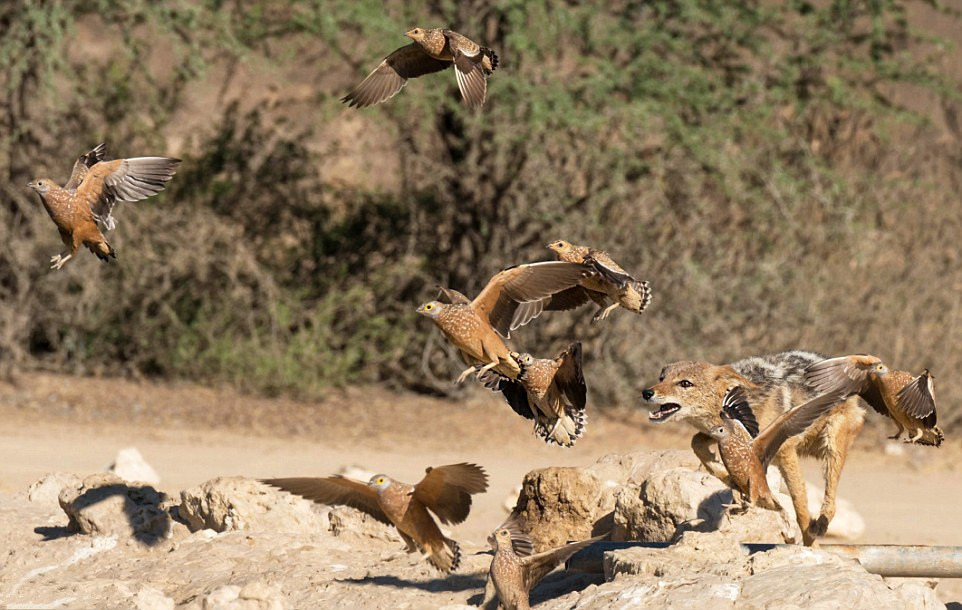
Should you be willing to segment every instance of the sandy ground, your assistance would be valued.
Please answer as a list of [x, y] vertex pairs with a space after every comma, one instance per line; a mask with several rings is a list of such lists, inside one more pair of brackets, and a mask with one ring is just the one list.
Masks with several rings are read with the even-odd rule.
[[[185, 385], [33, 375], [0, 387], [0, 493], [20, 492], [47, 472], [68, 471], [83, 475], [103, 470], [121, 447], [135, 446], [162, 477], [161, 489], [172, 493], [222, 475], [265, 476], [326, 475], [349, 465], [384, 472], [411, 483], [419, 479], [425, 466], [465, 461], [483, 464], [490, 476], [489, 492], [477, 498], [470, 519], [452, 530], [455, 538], [478, 544], [506, 515], [504, 506], [526, 472], [539, 467], [591, 464], [604, 454], [687, 446], [689, 436], [682, 426], [654, 427], [643, 409], [609, 409], [604, 416], [591, 414], [587, 434], [572, 450], [546, 446], [531, 435], [530, 427], [497, 398], [477, 390], [461, 401], [449, 401], [371, 390], [338, 391], [319, 403], [253, 398], [231, 392]], [[947, 429], [948, 443], [939, 450], [905, 445], [901, 455], [891, 455], [883, 441], [887, 427], [875, 425], [863, 432], [842, 476], [839, 495], [851, 501], [867, 523], [861, 543], [962, 545], [962, 531], [958, 519], [962, 495], [960, 478], [962, 445]], [[962, 602], [962, 580], [943, 580], [937, 590], [943, 602]], [[820, 481], [817, 462], [805, 463], [809, 480]]]

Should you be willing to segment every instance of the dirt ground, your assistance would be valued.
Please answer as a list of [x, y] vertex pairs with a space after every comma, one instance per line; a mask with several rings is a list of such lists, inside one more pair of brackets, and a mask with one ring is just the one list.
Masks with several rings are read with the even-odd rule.
[[[0, 384], [0, 495], [23, 491], [47, 472], [66, 471], [84, 475], [103, 470], [121, 448], [135, 446], [161, 476], [160, 489], [172, 494], [218, 476], [268, 477], [330, 474], [350, 465], [388, 473], [403, 481], [416, 482], [426, 466], [466, 461], [484, 465], [490, 476], [489, 492], [475, 498], [475, 508], [466, 522], [452, 529], [455, 538], [478, 546], [507, 513], [504, 506], [528, 470], [548, 466], [589, 465], [605, 454], [688, 446], [689, 431], [681, 426], [656, 427], [648, 423], [646, 409], [629, 407], [590, 412], [586, 436], [570, 449], [547, 446], [532, 436], [531, 427], [494, 395], [472, 390], [462, 402], [394, 394], [380, 389], [336, 391], [319, 403], [253, 398], [227, 390], [193, 386], [37, 374], [19, 378], [16, 384]], [[863, 432], [843, 474], [838, 495], [850, 501], [866, 521], [866, 531], [858, 543], [962, 545], [962, 531], [958, 519], [962, 496], [960, 479], [962, 444], [950, 429], [942, 449], [885, 444], [888, 427], [875, 422]], [[962, 580], [943, 580], [936, 591], [944, 603], [962, 601]], [[809, 480], [820, 481], [818, 466], [814, 461], [805, 464]], [[35, 544], [46, 544], [38, 533]]]

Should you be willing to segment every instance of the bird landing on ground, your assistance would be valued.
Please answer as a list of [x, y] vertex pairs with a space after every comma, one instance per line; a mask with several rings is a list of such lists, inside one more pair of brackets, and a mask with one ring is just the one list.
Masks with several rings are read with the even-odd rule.
[[122, 201], [136, 202], [157, 194], [164, 189], [175, 173], [181, 160], [164, 157], [143, 157], [103, 161], [105, 145], [101, 144], [77, 159], [70, 178], [63, 188], [47, 177], [32, 181], [26, 185], [37, 193], [49, 215], [57, 227], [67, 250], [50, 258], [51, 269], [59, 269], [76, 254], [80, 246], [84, 246], [105, 262], [117, 255], [104, 236], [104, 232], [114, 229], [116, 224], [112, 214], [115, 204]]

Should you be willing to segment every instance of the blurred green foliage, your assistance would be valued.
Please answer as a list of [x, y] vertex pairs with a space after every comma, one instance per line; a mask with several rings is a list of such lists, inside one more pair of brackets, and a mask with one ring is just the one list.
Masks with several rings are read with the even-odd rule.
[[[452, 392], [450, 381], [459, 365], [430, 323], [413, 313], [440, 282], [473, 296], [501, 266], [548, 257], [543, 245], [558, 238], [605, 248], [626, 268], [654, 284], [654, 303], [643, 317], [617, 311], [605, 324], [589, 325], [590, 311], [549, 315], [516, 333], [514, 345], [546, 356], [576, 338], [586, 341], [587, 379], [597, 401], [626, 401], [669, 360], [694, 358], [725, 361], [755, 353], [798, 347], [831, 352], [872, 352], [905, 369], [955, 367], [962, 286], [957, 239], [962, 232], [958, 122], [959, 84], [944, 67], [951, 45], [913, 25], [913, 14], [958, 18], [938, 5], [893, 1], [772, 2], [687, 0], [589, 2], [535, 1], [290, 2], [260, 1], [69, 2], [16, 0], [0, 7], [0, 231], [8, 247], [0, 252], [0, 357], [7, 370], [46, 368], [65, 371], [140, 374], [228, 382], [252, 391], [317, 396], [331, 385], [359, 381], [432, 392]], [[54, 274], [43, 264], [60, 244], [41, 208], [20, 186], [41, 169], [65, 178], [72, 158], [106, 138], [117, 156], [167, 152], [179, 113], [211, 75], [243, 64], [253, 71], [280, 72], [307, 55], [317, 75], [333, 74], [340, 87], [317, 90], [307, 128], [285, 116], [284, 106], [250, 109], [226, 100], [203, 107], [205, 127], [177, 145], [186, 162], [166, 193], [144, 204], [124, 205], [114, 241], [120, 261], [106, 266], [86, 255]], [[381, 107], [356, 111], [338, 105], [337, 98], [398, 45], [407, 27], [446, 25], [494, 48], [501, 58], [483, 113], [472, 114], [461, 105], [450, 73], [419, 79]], [[369, 156], [323, 146], [329, 135], [352, 120], [390, 145]], [[344, 178], [322, 168], [346, 153], [363, 169], [398, 168], [389, 188]], [[83, 55], [79, 32], [111, 40], [110, 53]], [[929, 112], [906, 101], [931, 100]]]

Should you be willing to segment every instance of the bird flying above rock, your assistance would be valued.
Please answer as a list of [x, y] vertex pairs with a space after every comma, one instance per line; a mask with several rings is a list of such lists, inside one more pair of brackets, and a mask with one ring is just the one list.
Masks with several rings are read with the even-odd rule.
[[857, 394], [877, 412], [894, 420], [898, 428], [896, 434], [888, 438], [899, 439], [903, 431], [908, 430], [909, 436], [906, 442], [939, 447], [944, 439], [944, 434], [938, 426], [934, 390], [934, 378], [926, 368], [920, 376], [913, 376], [910, 372], [889, 369], [877, 356], [859, 354], [827, 359], [813, 364], [806, 370], [806, 382], [818, 391], [840, 390], [846, 397]]
[[67, 250], [50, 258], [51, 268], [59, 269], [76, 254], [81, 245], [85, 246], [105, 263], [111, 257], [116, 258], [115, 251], [105, 239], [104, 232], [114, 229], [116, 223], [111, 213], [115, 204], [122, 201], [133, 202], [145, 199], [162, 191], [175, 173], [181, 160], [164, 157], [141, 157], [103, 161], [105, 146], [101, 144], [77, 159], [70, 178], [63, 188], [47, 177], [32, 181], [26, 185], [37, 193], [49, 215], [57, 227]]
[[513, 516], [489, 537], [489, 542], [495, 551], [490, 567], [481, 608], [497, 608], [498, 604], [507, 610], [528, 610], [530, 606], [529, 596], [532, 588], [559, 565], [564, 562], [577, 552], [608, 536], [608, 534], [534, 554], [532, 541], [522, 531], [516, 517]]
[[492, 277], [478, 296], [469, 302], [461, 293], [441, 288], [453, 302], [448, 304], [435, 300], [421, 305], [416, 312], [432, 319], [450, 343], [457, 347], [465, 363], [469, 365], [456, 380], [461, 382], [474, 371], [479, 380], [484, 372], [492, 369], [511, 379], [516, 379], [522, 369], [511, 355], [503, 340], [510, 337], [510, 332], [540, 315], [552, 295], [578, 284], [591, 273], [583, 265], [554, 261], [519, 265], [504, 270]]
[[474, 110], [480, 109], [486, 98], [486, 79], [498, 67], [499, 58], [492, 50], [482, 46], [455, 31], [435, 27], [429, 29], [414, 27], [404, 34], [414, 42], [392, 52], [359, 84], [340, 101], [361, 108], [380, 103], [396, 95], [404, 86], [409, 79], [444, 70], [453, 64], [459, 89], [466, 104]]
[[445, 524], [457, 524], [463, 522], [469, 514], [472, 502], [471, 496], [486, 491], [488, 485], [486, 472], [477, 465], [466, 463], [427, 468], [424, 478], [414, 486], [402, 483], [382, 474], [375, 475], [366, 483], [339, 475], [323, 478], [286, 478], [264, 479], [261, 482], [321, 504], [351, 506], [386, 524], [394, 525], [407, 546], [408, 553], [420, 549], [434, 567], [443, 572], [450, 572], [458, 568], [461, 556], [458, 543], [444, 536], [429, 511]]
[[845, 398], [839, 391], [821, 394], [807, 402], [782, 414], [760, 433], [757, 421], [748, 402], [745, 391], [741, 386], [735, 386], [725, 396], [720, 414], [722, 424], [711, 429], [708, 434], [717, 441], [722, 461], [728, 471], [732, 483], [750, 504], [777, 511], [782, 509], [769, 488], [766, 476], [768, 466], [784, 443], [792, 437], [802, 433], [819, 418]]
[[526, 353], [509, 352], [513, 359], [520, 364], [521, 372], [516, 379], [507, 378], [494, 371], [487, 371], [481, 378], [481, 382], [490, 389], [501, 392], [514, 411], [528, 419], [533, 419], [535, 434], [549, 443], [556, 443], [564, 447], [570, 447], [582, 436], [586, 422], [586, 406], [587, 390], [582, 368], [582, 347], [580, 342], [575, 342], [553, 359], [536, 358]]
[[606, 252], [585, 246], [577, 246], [563, 240], [558, 240], [548, 244], [547, 248], [553, 251], [560, 260], [582, 264], [595, 273], [581, 284], [555, 296], [544, 308], [548, 310], [567, 310], [579, 307], [590, 300], [598, 305], [599, 309], [594, 317], [593, 322], [605, 319], [611, 311], [620, 306], [630, 311], [640, 314], [647, 308], [651, 299], [651, 292], [648, 282], [635, 279], [610, 258]]

